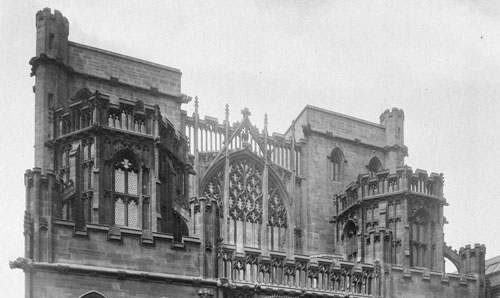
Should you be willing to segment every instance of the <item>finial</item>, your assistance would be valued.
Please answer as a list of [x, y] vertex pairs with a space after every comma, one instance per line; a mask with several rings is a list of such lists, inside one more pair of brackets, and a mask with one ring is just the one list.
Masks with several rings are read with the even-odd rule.
[[228, 121], [229, 115], [229, 106], [227, 103], [225, 106], [225, 120]]
[[291, 129], [294, 134], [295, 131], [295, 125], [296, 121], [294, 120], [292, 120], [292, 124]]
[[195, 103], [194, 101], [195, 105], [195, 112], [198, 113], [199, 102], [198, 97], [199, 96], [195, 96]]
[[268, 117], [267, 113], [265, 113], [264, 118], [264, 129], [267, 130], [268, 121]]
[[251, 113], [247, 107], [246, 107], [242, 110], [241, 111], [241, 112], [244, 118], [248, 118], [248, 116], [251, 116]]

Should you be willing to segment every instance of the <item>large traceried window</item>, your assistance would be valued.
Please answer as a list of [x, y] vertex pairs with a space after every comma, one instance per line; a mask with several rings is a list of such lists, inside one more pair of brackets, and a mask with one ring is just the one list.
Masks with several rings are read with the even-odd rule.
[[[264, 228], [267, 230], [267, 240], [270, 250], [279, 251], [285, 251], [287, 238], [288, 221], [284, 194], [279, 189], [276, 181], [272, 178], [268, 178], [268, 213], [267, 218], [263, 218], [263, 197], [265, 184], [263, 180], [263, 166], [249, 158], [239, 158], [231, 161], [229, 168], [229, 210], [227, 243], [233, 245], [240, 244], [245, 247], [260, 248], [263, 242], [260, 231]], [[204, 187], [203, 195], [209, 198], [214, 199], [220, 202], [223, 199], [224, 175], [222, 170], [215, 173], [206, 183]]]
[[137, 228], [139, 227], [138, 211], [139, 195], [138, 191], [139, 177], [139, 172], [136, 163], [131, 159], [126, 157], [124, 158], [118, 159], [114, 166], [114, 225], [127, 226]]

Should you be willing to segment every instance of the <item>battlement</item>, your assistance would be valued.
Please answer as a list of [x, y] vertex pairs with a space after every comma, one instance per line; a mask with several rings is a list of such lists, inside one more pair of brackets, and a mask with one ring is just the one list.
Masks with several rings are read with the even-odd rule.
[[37, 28], [42, 25], [41, 21], [48, 20], [53, 20], [57, 23], [60, 23], [64, 24], [67, 29], [69, 29], [69, 23], [66, 17], [64, 17], [60, 11], [56, 10], [55, 9], [53, 14], [51, 10], [51, 9], [47, 7], [42, 10], [38, 11], [36, 15], [36, 24]]
[[484, 277], [486, 248], [484, 244], [480, 244], [476, 243], [473, 247], [470, 244], [460, 248], [458, 253], [459, 255], [459, 271], [461, 274], [472, 275], [478, 275]]
[[459, 253], [461, 254], [469, 252], [469, 253], [472, 252], [476, 251], [477, 252], [485, 252], [486, 250], [486, 248], [484, 244], [475, 243], [474, 246], [473, 246], [469, 244], [464, 246], [459, 249]]
[[[129, 270], [152, 271], [160, 273], [169, 273], [173, 274], [182, 270], [186, 276], [200, 276], [198, 261], [202, 253], [201, 244], [198, 238], [183, 236], [181, 242], [175, 241], [173, 235], [164, 233], [145, 231], [130, 228], [92, 224], [87, 224], [86, 229], [82, 231], [76, 230], [74, 221], [55, 220], [52, 224], [52, 233], [55, 240], [52, 250], [53, 258], [52, 262], [96, 266]], [[140, 258], [131, 257], [140, 255]], [[77, 256], [86, 256], [81, 259]]]
[[387, 109], [380, 115], [380, 123], [382, 124], [384, 120], [385, 120], [392, 117], [397, 118], [401, 118], [401, 120], [404, 120], [404, 111], [395, 107], [391, 109], [393, 110]]

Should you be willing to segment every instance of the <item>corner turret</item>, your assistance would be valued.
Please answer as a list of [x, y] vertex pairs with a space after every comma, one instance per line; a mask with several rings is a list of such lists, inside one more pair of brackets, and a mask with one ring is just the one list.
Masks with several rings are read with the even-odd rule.
[[404, 110], [396, 108], [392, 108], [392, 110], [386, 109], [380, 116], [380, 124], [385, 127], [386, 131], [386, 143], [385, 150], [387, 153], [386, 168], [392, 171], [396, 170], [395, 169], [404, 165], [404, 157], [408, 155], [407, 148], [404, 144]]
[[476, 275], [474, 274], [484, 275], [485, 263], [485, 256], [486, 250], [485, 245], [475, 244], [473, 248], [471, 245], [467, 245], [464, 247], [460, 248], [459, 253], [460, 258], [459, 271], [461, 274], [470, 275]]
[[57, 58], [61, 59], [63, 63], [68, 63], [68, 46], [69, 24], [68, 20], [56, 9], [52, 15], [50, 8], [45, 8], [39, 11], [36, 15], [37, 41], [36, 42], [36, 57], [44, 54], [51, 58]]
[[56, 9], [52, 15], [50, 8], [45, 8], [37, 13], [36, 18], [36, 26], [37, 30], [36, 41], [36, 56], [29, 61], [32, 66], [32, 76], [36, 76], [36, 80], [34, 89], [35, 95], [35, 167], [39, 167], [44, 175], [47, 169], [54, 169], [53, 153], [51, 148], [45, 145], [54, 138], [54, 127], [53, 122], [54, 110], [56, 107], [66, 105], [66, 99], [68, 98], [67, 81], [69, 67], [68, 66], [68, 44], [69, 24], [67, 19]]
[[460, 259], [459, 268], [459, 273], [464, 276], [470, 275], [475, 277], [478, 283], [478, 287], [480, 291], [480, 297], [484, 297], [486, 290], [485, 263], [486, 248], [484, 244], [479, 244], [475, 243], [473, 248], [470, 244], [460, 248], [459, 253]]

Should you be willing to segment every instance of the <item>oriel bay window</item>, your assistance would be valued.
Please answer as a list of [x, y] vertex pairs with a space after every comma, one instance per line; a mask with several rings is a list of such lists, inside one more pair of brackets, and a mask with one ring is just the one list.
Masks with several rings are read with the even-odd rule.
[[137, 164], [132, 158], [123, 157], [116, 161], [114, 167], [114, 223], [115, 225], [132, 227], [137, 228], [139, 227], [139, 194], [138, 190], [139, 180], [139, 172]]

